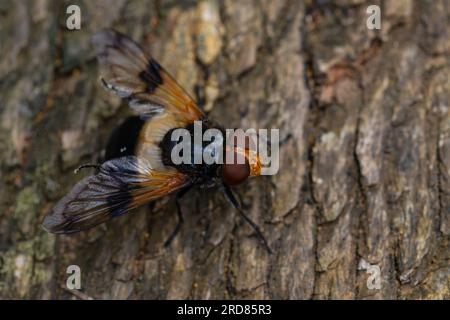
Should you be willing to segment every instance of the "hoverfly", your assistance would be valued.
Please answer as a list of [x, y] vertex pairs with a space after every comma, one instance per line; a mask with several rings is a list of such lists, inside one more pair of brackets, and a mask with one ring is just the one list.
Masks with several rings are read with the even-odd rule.
[[[222, 127], [210, 120], [185, 90], [181, 88], [159, 63], [145, 53], [139, 45], [123, 34], [110, 30], [105, 30], [93, 35], [93, 42], [97, 50], [99, 63], [105, 71], [101, 80], [105, 88], [127, 100], [130, 107], [139, 114], [126, 120], [112, 135], [105, 154], [105, 161], [100, 165], [86, 165], [79, 168], [93, 167], [97, 169], [95, 174], [86, 177], [77, 183], [70, 192], [57, 203], [50, 214], [45, 217], [43, 227], [50, 232], [60, 234], [74, 233], [90, 228], [126, 213], [142, 205], [171, 193], [176, 193], [178, 223], [165, 243], [167, 247], [178, 232], [183, 221], [179, 200], [193, 186], [207, 187], [219, 186], [230, 203], [251, 226], [270, 253], [270, 248], [258, 226], [244, 213], [230, 186], [241, 183], [249, 177], [259, 175], [262, 165], [258, 155], [249, 149], [235, 148], [234, 152], [245, 153], [246, 160], [244, 164], [232, 163], [216, 164], [173, 164], [170, 155], [174, 145], [170, 138], [172, 130], [179, 128], [184, 128], [191, 132], [195, 121], [201, 121], [203, 129], [216, 128], [223, 131]], [[258, 160], [252, 164], [247, 161], [250, 154]], [[203, 142], [200, 148], [204, 148]]]

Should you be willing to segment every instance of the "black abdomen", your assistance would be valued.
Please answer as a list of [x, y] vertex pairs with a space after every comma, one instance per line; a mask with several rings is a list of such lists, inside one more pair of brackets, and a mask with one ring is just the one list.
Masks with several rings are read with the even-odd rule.
[[126, 156], [135, 155], [136, 149], [138, 142], [140, 132], [145, 122], [138, 116], [133, 116], [128, 118], [117, 128], [113, 131], [108, 141], [105, 154], [105, 161], [112, 159], [121, 157]]

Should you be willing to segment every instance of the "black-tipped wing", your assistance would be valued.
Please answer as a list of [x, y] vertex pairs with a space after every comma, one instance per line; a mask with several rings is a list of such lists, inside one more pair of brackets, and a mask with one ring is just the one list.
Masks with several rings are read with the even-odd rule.
[[105, 87], [111, 90], [121, 97], [127, 99], [131, 107], [141, 115], [149, 117], [163, 113], [170, 113], [185, 124], [191, 123], [204, 115], [195, 102], [162, 67], [158, 62], [146, 54], [138, 44], [126, 36], [115, 31], [105, 30], [93, 35], [93, 42], [96, 48], [100, 63], [103, 67], [102, 80]]
[[128, 156], [107, 161], [101, 165], [98, 172], [81, 180], [69, 193], [58, 202], [51, 213], [45, 218], [43, 225], [46, 230], [53, 233], [73, 233], [93, 227], [110, 219], [121, 215], [143, 204], [168, 194], [190, 183], [186, 176], [175, 170], [169, 170], [157, 171], [152, 169], [146, 160], [132, 156]]

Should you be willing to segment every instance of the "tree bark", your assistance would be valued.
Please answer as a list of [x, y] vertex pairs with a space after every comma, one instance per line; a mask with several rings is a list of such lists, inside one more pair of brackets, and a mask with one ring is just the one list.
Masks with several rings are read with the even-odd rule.
[[[65, 289], [68, 265], [78, 265], [81, 269], [82, 295], [96, 299], [381, 299], [450, 299], [449, 235], [450, 223], [450, 1], [365, 1], [361, 0], [311, 1], [282, 0], [208, 1], [80, 1], [82, 30], [66, 30], [66, 7], [74, 1], [7, 1], [0, 3], [0, 224], [0, 298], [75, 299], [81, 297]], [[269, 256], [251, 229], [219, 193], [192, 190], [181, 202], [186, 222], [170, 247], [162, 246], [177, 222], [174, 197], [168, 197], [86, 232], [68, 236], [49, 235], [40, 227], [43, 218], [63, 195], [88, 172], [72, 173], [81, 164], [99, 162], [109, 134], [130, 113], [125, 102], [102, 89], [90, 37], [95, 31], [109, 26], [130, 35], [144, 46], [190, 92], [210, 111], [210, 116], [230, 128], [280, 128], [280, 169], [278, 175], [252, 179], [237, 189], [249, 216], [261, 226], [275, 254]], [[378, 3], [382, 10], [381, 30], [368, 30], [366, 7]], [[381, 289], [368, 289], [367, 264], [380, 267]]]

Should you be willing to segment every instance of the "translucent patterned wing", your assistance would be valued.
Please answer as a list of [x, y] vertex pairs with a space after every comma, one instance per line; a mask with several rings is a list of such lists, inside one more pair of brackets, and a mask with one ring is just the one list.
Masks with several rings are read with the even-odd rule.
[[189, 184], [187, 177], [175, 170], [153, 170], [146, 160], [132, 156], [127, 156], [110, 160], [102, 164], [96, 174], [86, 177], [76, 184], [72, 190], [56, 204], [52, 211], [44, 220], [43, 225], [46, 230], [53, 233], [72, 233], [87, 229], [121, 215], [143, 204], [168, 194]]
[[97, 50], [99, 61], [103, 68], [102, 79], [104, 86], [121, 97], [127, 99], [131, 107], [143, 116], [151, 117], [163, 113], [172, 113], [180, 121], [186, 125], [202, 117], [203, 113], [192, 98], [186, 93], [158, 62], [146, 54], [138, 44], [126, 36], [115, 31], [105, 30], [93, 35], [93, 42]]

